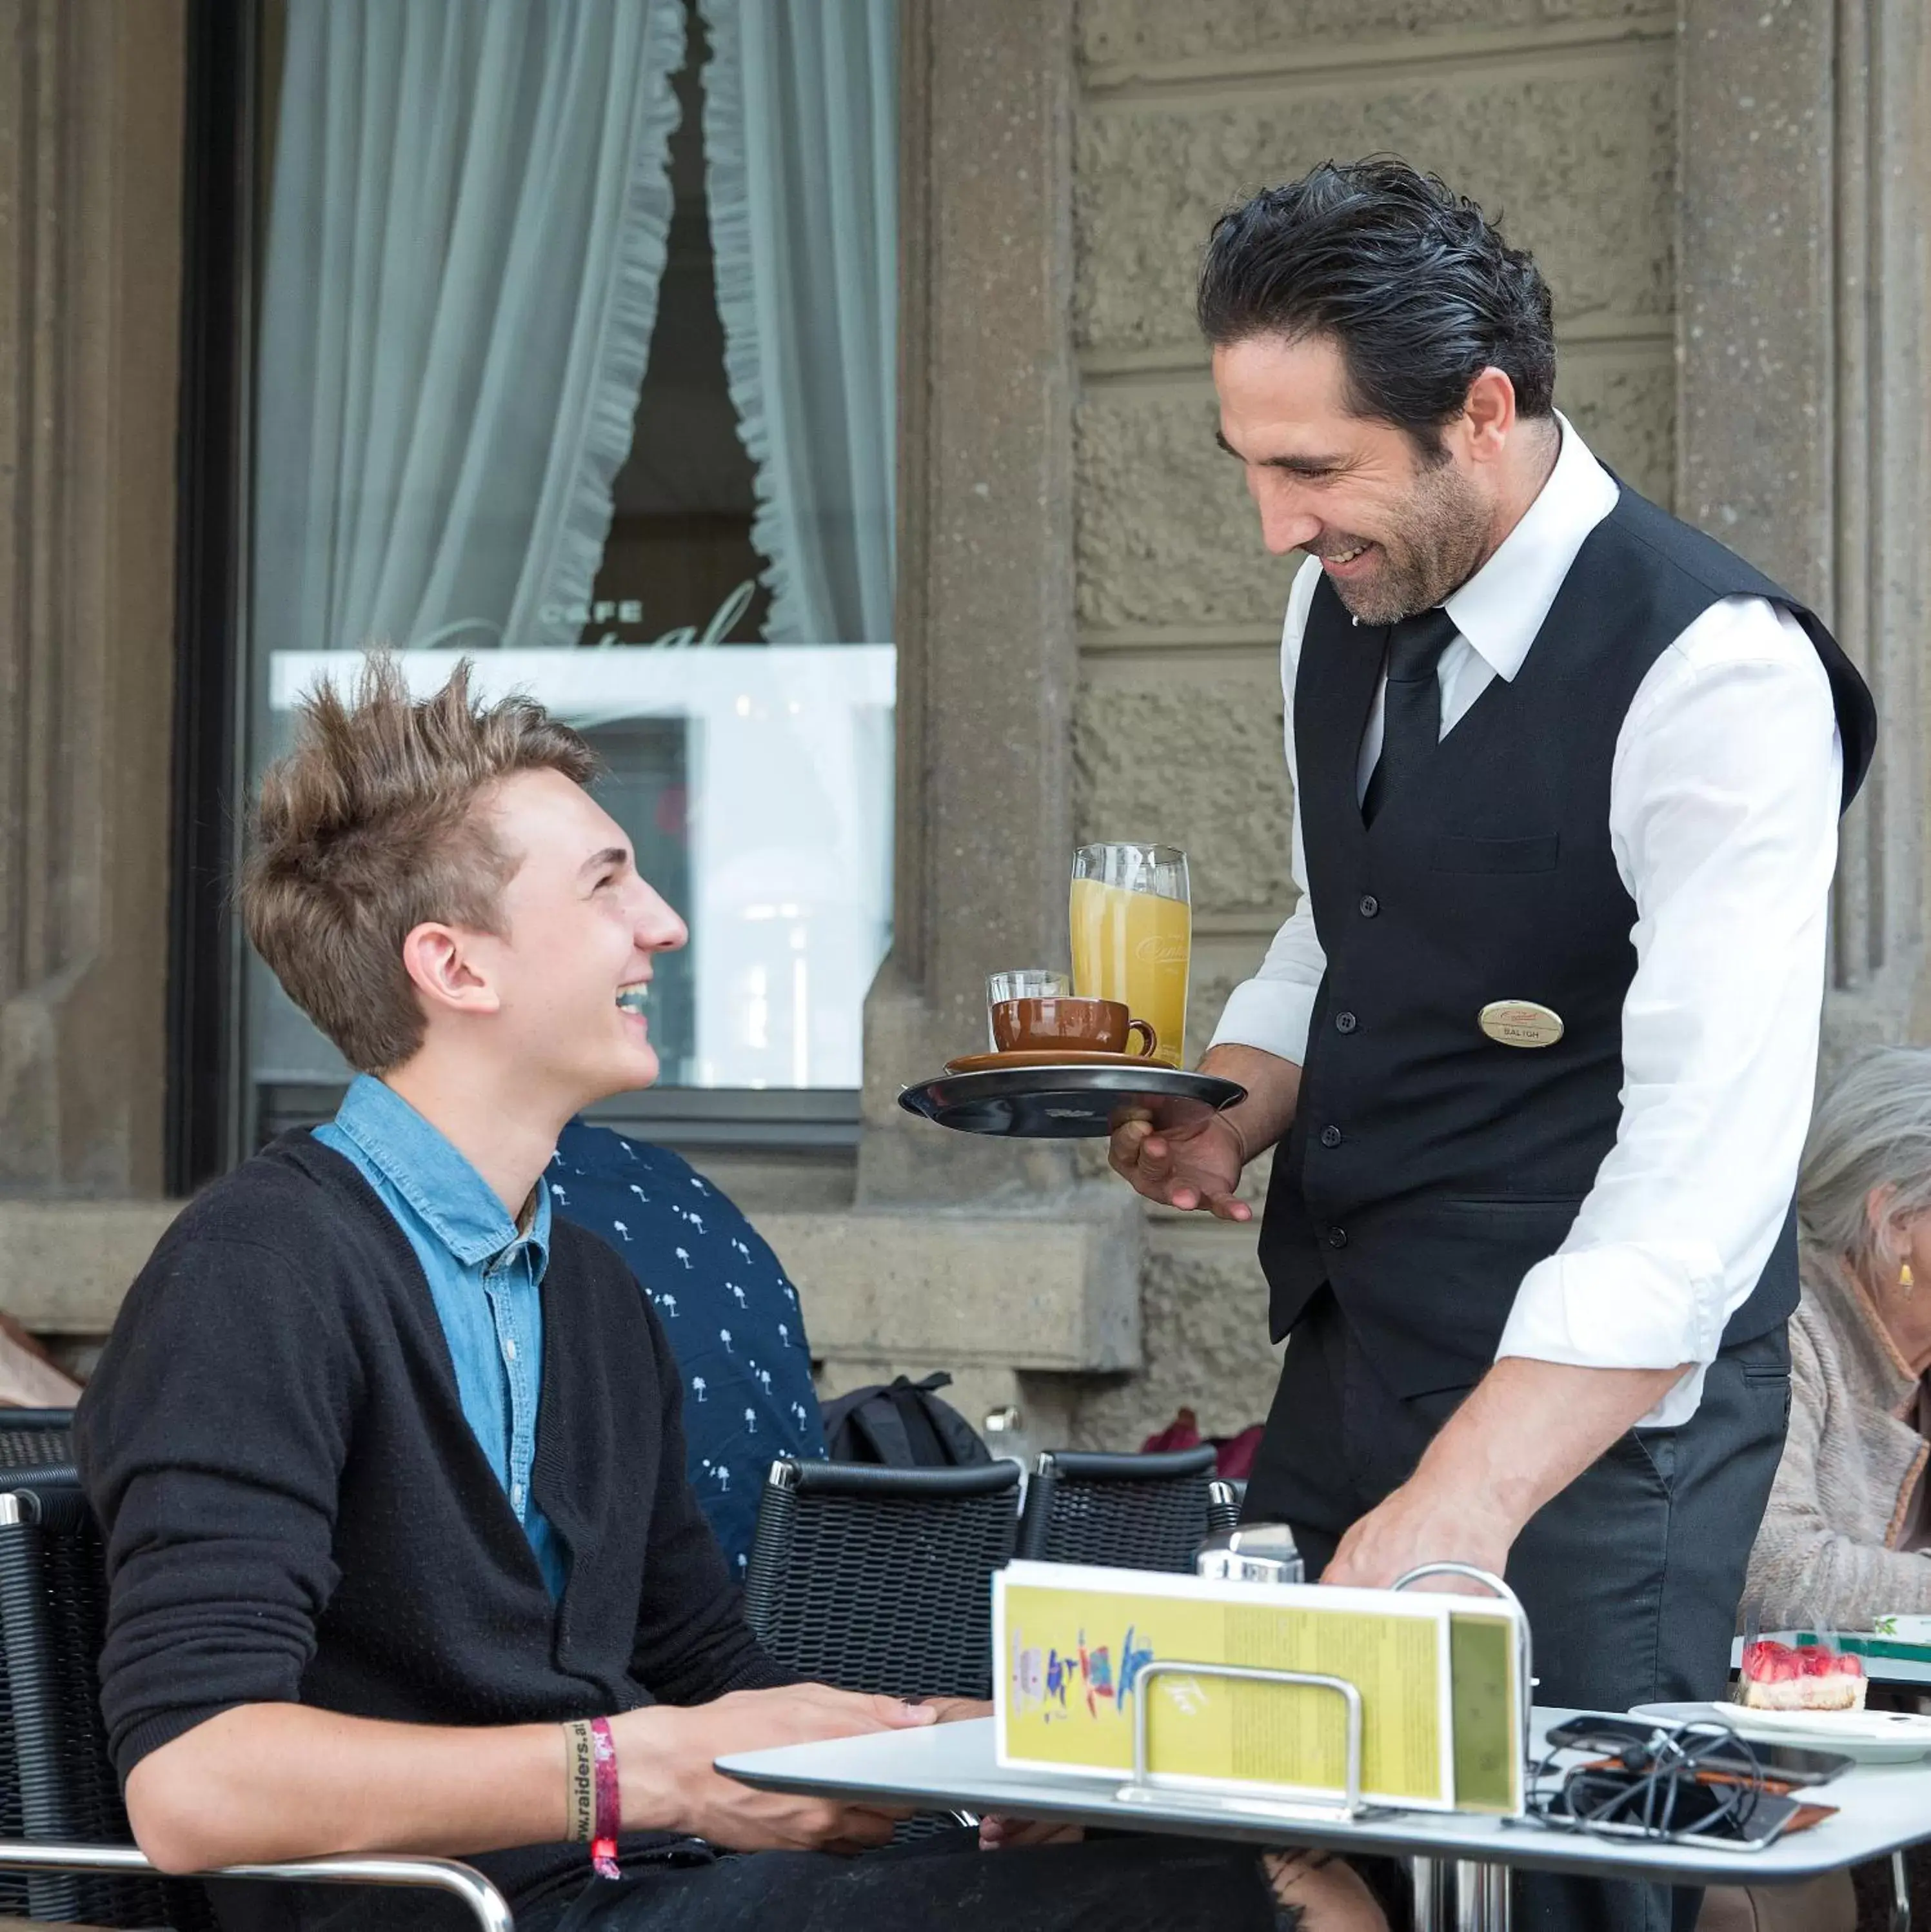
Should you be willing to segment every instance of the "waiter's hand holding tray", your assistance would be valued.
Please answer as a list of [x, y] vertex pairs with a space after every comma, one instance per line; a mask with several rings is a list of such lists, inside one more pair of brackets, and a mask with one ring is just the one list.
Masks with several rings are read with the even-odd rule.
[[1149, 844], [1101, 844], [1082, 849], [1075, 859], [1070, 909], [1074, 973], [1035, 968], [992, 974], [988, 982], [989, 1049], [955, 1057], [940, 1076], [904, 1088], [900, 1106], [945, 1126], [983, 1135], [1049, 1138], [1104, 1136], [1134, 1118], [1170, 1131], [1200, 1121], [1246, 1097], [1237, 1082], [1182, 1069], [1191, 950], [1191, 916], [1186, 856], [1176, 848]]

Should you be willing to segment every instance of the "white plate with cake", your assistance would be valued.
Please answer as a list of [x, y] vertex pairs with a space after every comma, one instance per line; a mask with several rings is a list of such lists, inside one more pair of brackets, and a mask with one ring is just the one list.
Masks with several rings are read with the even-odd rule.
[[1722, 1721], [1745, 1738], [1824, 1744], [1866, 1762], [1908, 1762], [1931, 1753], [1931, 1716], [1864, 1708], [1867, 1682], [1860, 1659], [1823, 1643], [1794, 1645], [1765, 1638], [1746, 1645], [1741, 1660], [1737, 1701], [1728, 1703], [1652, 1704], [1635, 1708], [1631, 1714], [1677, 1721]]

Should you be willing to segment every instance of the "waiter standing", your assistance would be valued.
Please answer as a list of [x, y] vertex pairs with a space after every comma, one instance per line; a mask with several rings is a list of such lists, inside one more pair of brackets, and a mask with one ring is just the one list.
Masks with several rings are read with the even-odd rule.
[[[1789, 1400], [1785, 1323], [1798, 1296], [1791, 1195], [1812, 1092], [1837, 818], [1868, 767], [1875, 720], [1864, 684], [1818, 618], [1738, 558], [1620, 484], [1554, 409], [1552, 303], [1539, 271], [1469, 202], [1397, 160], [1326, 166], [1223, 217], [1209, 244], [1198, 292], [1228, 455], [1242, 465], [1270, 550], [1302, 550], [1282, 638], [1297, 903], [1257, 975], [1232, 994], [1203, 1066], [1248, 1088], [1239, 1107], [1189, 1131], [1119, 1130], [1112, 1164], [1151, 1198], [1246, 1220], [1234, 1191], [1246, 1162], [1276, 1148], [1260, 1244], [1275, 1340], [1292, 1336], [1246, 1504], [1249, 1516], [1290, 1522], [1313, 1575], [1374, 1586], [1432, 1558], [1459, 1558], [1507, 1575], [1530, 1614], [1542, 1702], [1604, 1708], [1722, 1696], [1745, 1564], [1778, 1461]], [[1530, 1878], [1519, 1893], [1533, 1925], [1661, 1929], [1673, 1920], [1664, 1888]], [[1677, 1894], [1674, 1923], [1686, 1932], [1696, 1894]]]

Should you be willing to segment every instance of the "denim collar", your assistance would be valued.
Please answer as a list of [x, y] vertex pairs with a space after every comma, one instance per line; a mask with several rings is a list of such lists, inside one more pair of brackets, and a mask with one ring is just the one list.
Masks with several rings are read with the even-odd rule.
[[495, 1192], [449, 1140], [385, 1083], [362, 1074], [353, 1081], [335, 1118], [335, 1125], [386, 1178], [461, 1263], [473, 1266], [493, 1258], [524, 1240], [530, 1243], [533, 1277], [540, 1280], [547, 1264], [551, 1208], [547, 1184], [539, 1178], [528, 1229], [520, 1230]]

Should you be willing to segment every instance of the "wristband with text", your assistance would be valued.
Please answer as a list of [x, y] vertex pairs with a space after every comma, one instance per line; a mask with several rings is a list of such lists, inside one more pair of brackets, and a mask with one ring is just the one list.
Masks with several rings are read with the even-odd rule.
[[578, 1720], [563, 1724], [566, 1750], [566, 1800], [569, 1821], [566, 1835], [572, 1842], [589, 1843], [596, 1835], [596, 1744], [590, 1724]]

